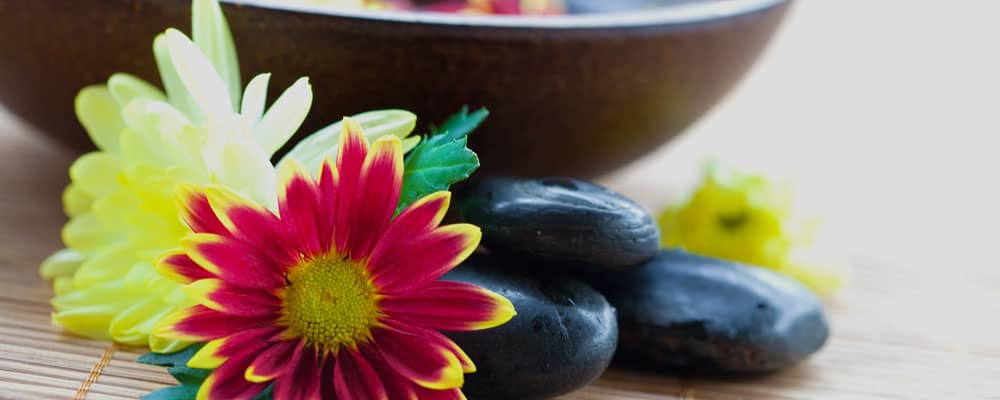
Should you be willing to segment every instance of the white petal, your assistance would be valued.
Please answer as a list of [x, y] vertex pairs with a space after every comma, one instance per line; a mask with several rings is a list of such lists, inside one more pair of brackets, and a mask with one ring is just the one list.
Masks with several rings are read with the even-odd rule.
[[255, 76], [249, 83], [243, 96], [240, 112], [249, 126], [253, 127], [263, 115], [266, 104], [267, 89], [271, 73], [265, 73]]
[[124, 122], [120, 115], [120, 107], [110, 92], [105, 86], [88, 86], [79, 92], [75, 100], [75, 109], [77, 117], [96, 146], [103, 150], [114, 153], [120, 152], [119, 136], [124, 126]]
[[192, 33], [195, 43], [209, 59], [227, 87], [234, 112], [239, 105], [242, 87], [237, 54], [229, 27], [217, 0], [194, 0], [192, 6]]
[[308, 113], [312, 103], [312, 90], [307, 78], [300, 78], [279, 97], [253, 128], [253, 135], [257, 142], [268, 156], [272, 155], [286, 143], [298, 129]]
[[160, 76], [167, 94], [171, 103], [180, 110], [193, 121], [199, 121], [204, 118], [201, 112], [194, 103], [188, 90], [182, 82], [175, 65], [167, 45], [166, 34], [159, 34], [154, 41], [154, 55], [157, 63]]
[[[389, 109], [365, 112], [351, 117], [361, 125], [365, 135], [371, 141], [386, 135], [393, 135], [402, 139], [407, 137], [414, 129], [416, 125], [416, 115], [406, 110]], [[342, 128], [342, 121], [338, 121], [302, 139], [284, 158], [293, 158], [302, 163], [310, 170], [317, 171], [325, 156], [335, 158], [340, 139], [340, 135]], [[411, 145], [416, 145], [410, 140]]]
[[193, 102], [200, 109], [202, 116], [234, 114], [234, 107], [226, 85], [211, 63], [201, 51], [189, 38], [179, 31], [171, 28], [166, 31], [166, 43], [170, 56], [181, 82], [187, 90]]

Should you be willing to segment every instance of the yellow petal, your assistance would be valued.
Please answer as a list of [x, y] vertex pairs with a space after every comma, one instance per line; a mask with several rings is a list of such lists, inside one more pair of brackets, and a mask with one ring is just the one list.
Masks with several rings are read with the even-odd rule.
[[67, 247], [71, 248], [85, 254], [95, 252], [119, 242], [122, 238], [118, 233], [110, 230], [100, 222], [96, 216], [92, 213], [85, 213], [71, 219], [63, 228], [62, 233], [62, 238]]
[[104, 86], [96, 85], [84, 88], [75, 99], [75, 109], [77, 117], [87, 132], [91, 139], [99, 149], [114, 153], [120, 152], [120, 147], [118, 137], [124, 124], [120, 114], [120, 106], [115, 100], [110, 91]]
[[144, 99], [167, 102], [166, 95], [159, 89], [141, 79], [129, 74], [123, 73], [115, 73], [108, 79], [108, 89], [120, 108], [125, 106], [134, 100], [139, 99]]
[[73, 184], [86, 193], [95, 197], [109, 193], [119, 188], [118, 180], [122, 167], [121, 161], [117, 157], [105, 152], [92, 152], [82, 156], [73, 163], [69, 171]]
[[40, 273], [43, 278], [49, 280], [62, 277], [71, 277], [77, 271], [84, 259], [79, 253], [72, 249], [64, 248], [52, 254], [43, 261], [40, 268]]
[[72, 281], [73, 281], [72, 277], [56, 277], [53, 281], [53, 290], [55, 295], [59, 296], [65, 295], [76, 289], [74, 288]]
[[90, 210], [94, 199], [94, 197], [81, 189], [76, 185], [70, 183], [63, 192], [62, 198], [64, 211], [70, 217], [75, 217]]
[[131, 345], [146, 346], [149, 342], [149, 336], [156, 323], [165, 316], [179, 309], [177, 306], [165, 303], [157, 295], [148, 295], [143, 298], [138, 298], [136, 303], [116, 315], [109, 324], [109, 331], [114, 340]]
[[90, 288], [125, 276], [135, 264], [143, 260], [137, 256], [135, 247], [126, 245], [118, 245], [104, 248], [82, 263], [74, 276], [74, 285], [79, 288]]

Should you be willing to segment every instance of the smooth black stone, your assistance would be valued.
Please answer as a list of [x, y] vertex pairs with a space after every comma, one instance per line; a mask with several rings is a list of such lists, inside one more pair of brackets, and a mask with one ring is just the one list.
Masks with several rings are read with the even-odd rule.
[[704, 374], [735, 374], [768, 372], [787, 367], [804, 359], [822, 347], [828, 338], [829, 328], [820, 300], [805, 287], [790, 279], [765, 269], [696, 255], [677, 250], [664, 250], [655, 258], [633, 270], [615, 274], [606, 274], [594, 281], [618, 311], [620, 331], [619, 359], [658, 371]]
[[503, 295], [513, 303], [518, 314], [510, 321], [499, 327], [480, 331], [447, 333], [470, 357], [477, 366], [477, 372], [466, 376], [463, 391], [471, 400], [496, 399], [543, 399], [570, 392], [589, 384], [603, 373], [613, 358], [618, 338], [615, 312], [602, 295], [584, 282], [563, 275], [530, 275], [506, 267], [501, 260], [483, 255], [475, 255], [442, 279], [473, 283]]
[[513, 256], [517, 259], [532, 259], [542, 264], [587, 271], [613, 269], [626, 269], [646, 261], [655, 255], [659, 247], [659, 232], [651, 215], [634, 201], [602, 187], [574, 179], [553, 177], [537, 179], [489, 178], [465, 188], [461, 194], [460, 208], [463, 219], [483, 228], [483, 244], [495, 254]]

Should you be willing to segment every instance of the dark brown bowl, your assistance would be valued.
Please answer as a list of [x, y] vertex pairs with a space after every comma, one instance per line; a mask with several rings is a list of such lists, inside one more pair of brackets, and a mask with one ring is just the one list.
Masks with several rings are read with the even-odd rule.
[[[308, 133], [343, 116], [381, 107], [412, 109], [425, 123], [439, 121], [463, 105], [487, 106], [493, 114], [472, 139], [472, 146], [481, 156], [485, 172], [494, 174], [591, 176], [617, 167], [665, 143], [707, 111], [744, 73], [764, 48], [787, 8], [788, 0], [705, 0], [632, 12], [544, 17], [502, 17], [404, 13], [351, 12], [282, 6], [280, 1], [245, 0], [224, 5], [236, 41], [245, 81], [258, 72], [273, 72], [272, 91], [285, 87], [299, 76], [309, 75], [315, 92], [314, 105], [302, 133]], [[0, 2], [0, 102], [57, 140], [81, 150], [91, 146], [73, 114], [73, 97], [85, 85], [103, 82], [114, 72], [123, 70], [158, 83], [151, 47], [153, 37], [170, 25], [189, 32], [189, 0], [21, 0]]]

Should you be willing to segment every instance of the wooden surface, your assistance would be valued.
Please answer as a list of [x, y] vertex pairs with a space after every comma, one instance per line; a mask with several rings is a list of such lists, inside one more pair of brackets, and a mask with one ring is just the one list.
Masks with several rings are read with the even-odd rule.
[[[698, 159], [710, 154], [799, 175], [843, 224], [849, 234], [854, 273], [849, 287], [828, 303], [834, 336], [824, 350], [807, 362], [783, 373], [743, 380], [683, 379], [612, 369], [598, 383], [564, 399], [1000, 399], [1000, 267], [996, 261], [996, 171], [1000, 171], [992, 139], [1000, 129], [997, 114], [1000, 64], [993, 40], [1000, 36], [995, 1], [958, 1], [954, 7], [940, 7], [943, 2], [799, 1], [784, 31], [755, 72], [721, 107], [676, 143], [601, 181], [654, 209], [680, 194], [696, 175]], [[37, 263], [59, 245], [59, 228], [64, 221], [58, 200], [71, 158], [0, 110], [0, 399], [73, 398], [85, 387], [88, 399], [135, 398], [172, 380], [162, 369], [133, 363], [140, 351], [64, 335], [48, 321], [50, 289], [37, 277]], [[84, 383], [99, 368], [96, 381]]]

